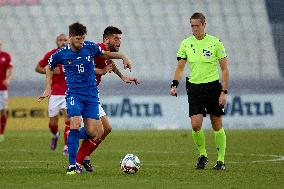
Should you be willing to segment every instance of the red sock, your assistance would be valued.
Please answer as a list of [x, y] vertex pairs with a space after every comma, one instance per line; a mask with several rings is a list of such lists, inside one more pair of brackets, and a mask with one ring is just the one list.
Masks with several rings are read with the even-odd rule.
[[65, 119], [65, 126], [69, 126], [70, 128], [70, 120], [66, 118]]
[[67, 118], [65, 118], [65, 122], [64, 137], [64, 144], [67, 145], [67, 140], [70, 129], [70, 120]]
[[90, 155], [98, 146], [98, 145], [103, 141], [99, 139], [94, 141], [95, 140], [87, 139], [85, 141], [84, 139], [81, 145], [79, 150], [78, 151], [76, 158], [76, 162], [80, 164], [82, 164], [83, 161], [85, 157]]
[[55, 135], [58, 131], [58, 125], [53, 125], [49, 124], [49, 128], [52, 134]]
[[66, 125], [64, 131], [64, 144], [67, 145], [67, 140], [70, 129], [70, 126], [68, 125]]
[[93, 145], [91, 149], [90, 148], [86, 156], [90, 156], [93, 151], [99, 146], [102, 141], [101, 139], [94, 140], [88, 139], [93, 143], [97, 145]]
[[1, 123], [0, 134], [4, 134], [5, 129], [7, 120], [7, 116], [3, 115], [1, 117]]

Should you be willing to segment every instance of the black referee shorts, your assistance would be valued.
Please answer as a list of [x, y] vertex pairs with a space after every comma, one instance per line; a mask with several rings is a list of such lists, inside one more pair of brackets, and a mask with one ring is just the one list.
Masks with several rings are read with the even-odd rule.
[[203, 114], [205, 117], [207, 113], [208, 114], [216, 116], [224, 115], [224, 106], [220, 106], [219, 103], [219, 97], [221, 93], [222, 87], [219, 81], [215, 81], [207, 83], [201, 84], [196, 84], [190, 83], [187, 79], [187, 83], [186, 85], [188, 98], [189, 108], [189, 114], [190, 118], [192, 115]]

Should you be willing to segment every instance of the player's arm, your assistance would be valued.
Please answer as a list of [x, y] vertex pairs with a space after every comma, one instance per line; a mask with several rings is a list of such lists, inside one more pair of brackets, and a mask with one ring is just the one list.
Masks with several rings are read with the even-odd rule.
[[121, 80], [125, 82], [126, 83], [130, 83], [128, 84], [135, 83], [136, 85], [140, 83], [140, 81], [138, 81], [138, 79], [134, 77], [128, 77], [122, 74], [119, 69], [117, 65], [116, 65], [114, 61], [110, 60], [110, 65], [111, 63], [113, 68], [112, 70], [117, 76], [121, 78]]
[[10, 83], [13, 77], [13, 66], [12, 66], [8, 68], [6, 72], [6, 79], [3, 81], [4, 85], [9, 86]]
[[42, 74], [43, 74], [47, 73], [45, 72], [45, 68], [39, 65], [41, 64], [38, 63], [35, 68], [35, 72]]
[[51, 89], [52, 79], [54, 68], [56, 68], [56, 66], [57, 66], [59, 62], [58, 57], [59, 56], [58, 53], [54, 53], [56, 54], [51, 55], [48, 61], [48, 66], [45, 67], [46, 76], [45, 83], [45, 89], [41, 96], [38, 98], [38, 102], [42, 101], [45, 98], [50, 96], [51, 94]]
[[170, 93], [172, 96], [176, 96], [177, 98], [177, 88], [179, 84], [179, 80], [180, 81], [183, 74], [184, 68], [187, 61], [187, 57], [186, 48], [187, 45], [185, 44], [186, 42], [184, 39], [181, 43], [177, 53], [177, 61], [178, 61], [174, 75], [171, 86]]
[[104, 69], [96, 68], [95, 69], [95, 74], [101, 75], [105, 75], [107, 73], [112, 71], [113, 69], [112, 64], [108, 64], [108, 65], [103, 68]]
[[122, 61], [123, 59], [124, 69], [128, 69], [127, 68], [131, 71], [131, 63], [130, 59], [127, 59], [129, 58], [125, 55], [117, 52], [103, 51], [103, 56], [109, 59], [122, 59]]
[[38, 98], [38, 102], [40, 102], [45, 98], [50, 96], [51, 94], [51, 85], [52, 81], [53, 71], [48, 65], [45, 69], [46, 73], [45, 85], [45, 89], [41, 96]]
[[226, 103], [226, 95], [224, 91], [227, 90], [228, 90], [229, 74], [228, 64], [228, 60], [226, 56], [225, 58], [220, 59], [219, 62], [221, 70], [222, 82], [221, 80], [222, 86], [222, 90], [219, 100], [219, 104], [221, 105], [225, 105]]
[[48, 64], [48, 61], [51, 55], [52, 55], [51, 52], [51, 51], [47, 53], [46, 53], [43, 58], [39, 61], [35, 68], [35, 72], [42, 74], [46, 74], [45, 68]]
[[[51, 56], [52, 51], [51, 51], [47, 53], [46, 53], [44, 57], [39, 61], [35, 68], [35, 72], [42, 74], [46, 74], [46, 70], [45, 68], [48, 64], [49, 59]], [[55, 72], [52, 74], [60, 74], [60, 71], [58, 67], [56, 67], [53, 71]]]
[[4, 85], [8, 87], [13, 77], [13, 72], [14, 72], [13, 68], [13, 64], [11, 63], [12, 59], [10, 55], [8, 54], [7, 60], [6, 60], [8, 63], [6, 73], [6, 78], [3, 82]]
[[186, 60], [182, 58], [178, 58], [178, 62], [174, 75], [171, 87], [170, 94], [173, 96], [177, 96], [177, 86], [179, 85], [179, 81], [180, 81], [183, 74], [184, 68], [186, 64]]

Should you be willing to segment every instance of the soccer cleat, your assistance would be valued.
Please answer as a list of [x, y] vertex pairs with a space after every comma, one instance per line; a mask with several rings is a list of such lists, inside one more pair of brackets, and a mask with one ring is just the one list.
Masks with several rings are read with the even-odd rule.
[[76, 169], [78, 168], [74, 165], [70, 166], [67, 168], [67, 170], [66, 174], [69, 175], [73, 175], [77, 173]]
[[77, 165], [72, 165], [67, 168], [67, 170], [66, 174], [69, 175], [79, 174], [83, 173], [83, 171], [80, 165], [76, 164]]
[[217, 161], [216, 165], [212, 168], [215, 170], [225, 170], [225, 164], [221, 161]]
[[54, 151], [56, 149], [57, 145], [58, 138], [57, 137], [53, 137], [51, 140], [50, 145], [50, 149]]
[[90, 160], [83, 160], [82, 165], [85, 169], [86, 171], [90, 172], [94, 172], [95, 171], [93, 167], [90, 162]]
[[201, 155], [198, 159], [196, 166], [196, 169], [204, 169], [206, 165], [208, 162], [208, 158], [203, 155]]
[[68, 147], [69, 146], [65, 145], [63, 150], [63, 154], [64, 156], [68, 156]]
[[76, 173], [81, 174], [83, 173], [83, 170], [79, 164], [76, 164]]
[[55, 150], [57, 146], [57, 142], [60, 135], [60, 133], [58, 132], [53, 136], [55, 137], [52, 137], [50, 144], [50, 149], [54, 151]]

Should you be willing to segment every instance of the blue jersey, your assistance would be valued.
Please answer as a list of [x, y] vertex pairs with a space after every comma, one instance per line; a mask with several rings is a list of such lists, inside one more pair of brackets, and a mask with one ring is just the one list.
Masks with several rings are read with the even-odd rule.
[[99, 56], [103, 54], [103, 52], [99, 46], [95, 43], [87, 41], [84, 41], [83, 47], [79, 50], [75, 52], [71, 49], [69, 45], [67, 45], [57, 51], [50, 57], [49, 62], [50, 69], [54, 69], [58, 64], [62, 64], [65, 72], [66, 81], [67, 85], [67, 94], [69, 93], [82, 94], [86, 95], [91, 94], [97, 96], [98, 91], [97, 89], [94, 68], [94, 56]]

